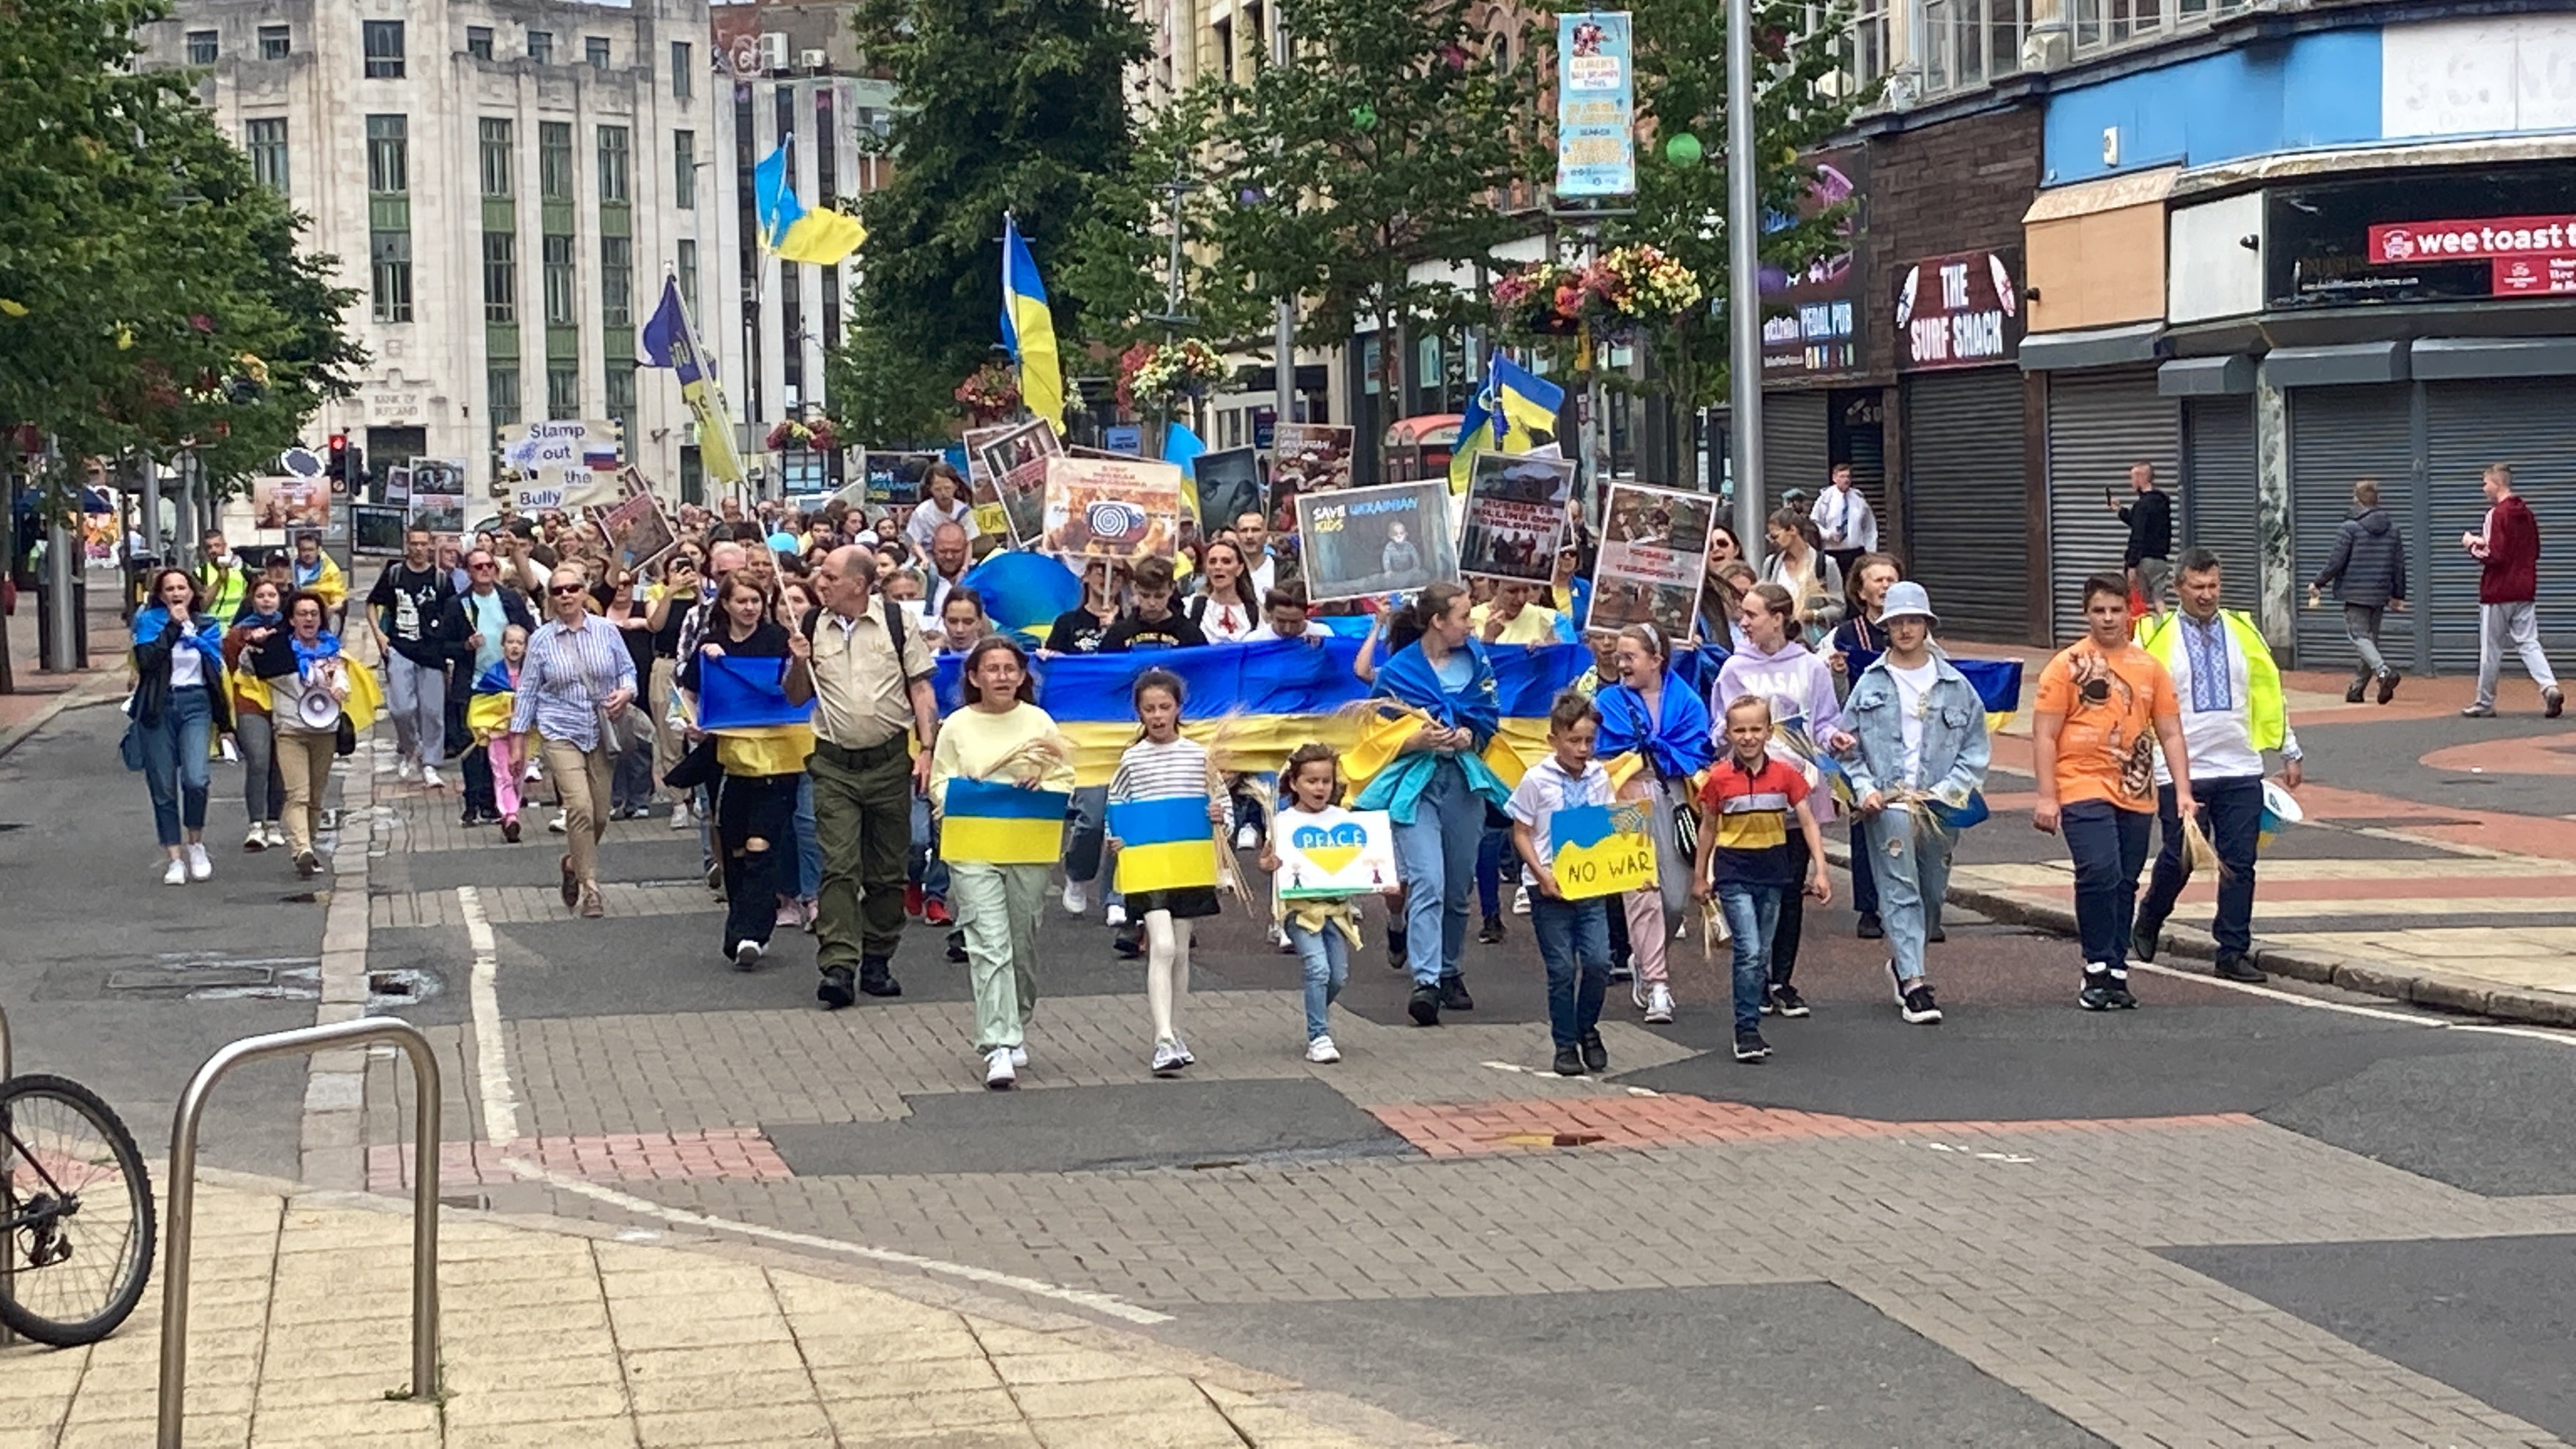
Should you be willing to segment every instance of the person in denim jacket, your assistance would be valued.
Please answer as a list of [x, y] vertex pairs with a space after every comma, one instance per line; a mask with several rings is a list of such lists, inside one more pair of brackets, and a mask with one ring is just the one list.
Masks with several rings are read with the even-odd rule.
[[1901, 581], [1887, 590], [1880, 616], [1888, 648], [1852, 685], [1833, 744], [1845, 767], [1876, 872], [1894, 989], [1904, 1021], [1931, 1025], [1943, 1019], [1922, 966], [1928, 916], [1944, 896], [1956, 831], [1983, 815], [1971, 802], [1982, 785], [1991, 754], [1983, 703], [1973, 686], [1930, 645], [1930, 630], [1938, 623], [1922, 586]]

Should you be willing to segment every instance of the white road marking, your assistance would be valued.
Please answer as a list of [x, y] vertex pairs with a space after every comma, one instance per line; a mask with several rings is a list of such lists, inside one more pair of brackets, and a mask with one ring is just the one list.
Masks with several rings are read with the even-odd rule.
[[472, 955], [470, 993], [479, 1095], [482, 1104], [485, 1141], [493, 1147], [506, 1147], [518, 1138], [517, 1107], [509, 1073], [497, 995], [497, 944], [475, 886], [458, 887], [459, 909], [466, 928]]
[[2323, 1000], [2262, 985], [2229, 981], [2215, 976], [2133, 961], [2129, 969], [2216, 986], [2285, 1003], [2418, 1027], [2509, 1036], [2547, 1042], [2566, 1047], [2576, 1047], [2576, 1034], [2518, 1025], [2461, 1021]]

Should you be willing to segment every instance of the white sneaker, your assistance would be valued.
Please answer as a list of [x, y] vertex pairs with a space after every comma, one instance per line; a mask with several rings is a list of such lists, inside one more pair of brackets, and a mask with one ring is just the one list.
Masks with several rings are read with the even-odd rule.
[[1029, 1063], [1029, 1054], [1025, 1045], [1019, 1045], [1009, 1049], [1011, 1065], [1015, 1068], [1025, 1068]]
[[169, 886], [184, 886], [188, 880], [188, 867], [184, 860], [174, 859], [169, 861], [162, 877], [163, 884]]
[[417, 779], [419, 774], [417, 762], [408, 757], [399, 758], [396, 774], [398, 781], [409, 783]]
[[684, 800], [674, 806], [670, 819], [670, 828], [674, 831], [685, 831], [693, 826], [693, 805], [688, 801]]
[[547, 829], [552, 833], [561, 834], [567, 833], [568, 812], [558, 810], [554, 817], [549, 821]]
[[986, 1069], [985, 1084], [989, 1090], [1010, 1090], [1016, 1085], [1012, 1048], [996, 1048], [985, 1056]]
[[263, 828], [267, 847], [273, 848], [284, 848], [287, 844], [287, 838], [280, 822], [267, 822]]
[[1171, 1043], [1177, 1054], [1182, 1066], [1195, 1065], [1195, 1058], [1181, 1038], [1173, 1036]]
[[1105, 924], [1113, 928], [1124, 926], [1128, 921], [1128, 915], [1122, 902], [1112, 901], [1105, 907]]
[[1326, 1064], [1339, 1062], [1342, 1056], [1328, 1034], [1310, 1040], [1306, 1053], [1306, 1060], [1311, 1063]]
[[1675, 1011], [1673, 999], [1667, 985], [1655, 982], [1648, 988], [1648, 998], [1643, 1020], [1647, 1024], [1669, 1024], [1674, 1018]]
[[1239, 826], [1235, 836], [1234, 846], [1240, 850], [1258, 849], [1261, 844], [1261, 836], [1257, 827], [1248, 822]]
[[523, 781], [527, 783], [536, 783], [542, 781], [542, 771], [539, 764], [533, 761], [526, 766], [523, 775]]
[[758, 942], [746, 939], [737, 943], [732, 954], [735, 967], [738, 971], [750, 971], [756, 969], [765, 954], [765, 948]]
[[1068, 915], [1078, 918], [1087, 913], [1089, 902], [1088, 886], [1084, 882], [1068, 880], [1062, 891], [1061, 904]]
[[200, 882], [210, 879], [212, 873], [211, 860], [203, 844], [199, 842], [186, 847], [186, 865], [189, 879]]
[[436, 766], [425, 766], [422, 771], [422, 782], [425, 788], [432, 791], [443, 790], [444, 782]]
[[1528, 915], [1531, 911], [1529, 889], [1525, 883], [1516, 888], [1511, 908], [1514, 915]]
[[1150, 1063], [1150, 1070], [1153, 1075], [1164, 1077], [1177, 1076], [1186, 1063], [1177, 1042], [1169, 1038], [1157, 1039]]
[[266, 833], [260, 823], [254, 822], [249, 826], [243, 842], [243, 851], [253, 853], [264, 851], [267, 847]]

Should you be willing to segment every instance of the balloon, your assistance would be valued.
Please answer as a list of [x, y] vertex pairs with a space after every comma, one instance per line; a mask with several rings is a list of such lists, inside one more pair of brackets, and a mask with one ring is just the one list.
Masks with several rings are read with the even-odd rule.
[[1676, 167], [1690, 167], [1698, 165], [1704, 158], [1703, 144], [1692, 134], [1684, 132], [1675, 134], [1666, 141], [1664, 152], [1667, 161]]

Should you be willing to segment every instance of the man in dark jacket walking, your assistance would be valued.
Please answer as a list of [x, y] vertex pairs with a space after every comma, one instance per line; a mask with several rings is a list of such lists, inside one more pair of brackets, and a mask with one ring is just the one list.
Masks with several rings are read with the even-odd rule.
[[2513, 492], [2511, 468], [2496, 462], [2484, 470], [2483, 490], [2491, 505], [2481, 531], [2462, 535], [2462, 547], [2480, 562], [2480, 659], [2476, 699], [2461, 714], [2473, 717], [2492, 717], [2503, 648], [2510, 641], [2540, 691], [2546, 717], [2557, 718], [2563, 710], [2563, 695], [2540, 644], [2536, 619], [2536, 573], [2540, 544], [2536, 521], [2527, 505]]
[[2309, 607], [2317, 607], [2323, 590], [2333, 589], [2344, 610], [2346, 632], [2358, 656], [2357, 675], [2345, 694], [2348, 703], [2360, 703], [2374, 677], [2378, 683], [2377, 702], [2384, 705], [2392, 699], [2400, 676], [2385, 663], [2378, 641], [2384, 610], [2404, 610], [2408, 596], [2405, 546], [2388, 513], [2380, 507], [2378, 482], [2363, 478], [2353, 486], [2353, 514], [2340, 525], [2329, 561], [2309, 586]]
[[2148, 611], [2162, 613], [2164, 591], [2171, 576], [2172, 517], [2170, 496], [2155, 488], [2153, 464], [2142, 460], [2130, 466], [2129, 477], [2135, 498], [2125, 506], [2117, 502], [2110, 489], [2105, 489], [2105, 504], [2130, 531], [2124, 551], [2124, 566], [2133, 592], [2144, 599]]

